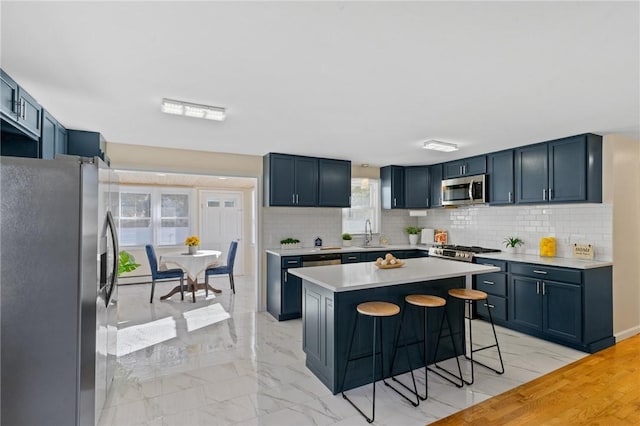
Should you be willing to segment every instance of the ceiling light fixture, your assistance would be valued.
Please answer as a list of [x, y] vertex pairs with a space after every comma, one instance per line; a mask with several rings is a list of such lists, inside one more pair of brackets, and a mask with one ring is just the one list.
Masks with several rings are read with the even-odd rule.
[[224, 121], [226, 117], [226, 108], [197, 104], [168, 99], [162, 99], [161, 111], [165, 113], [206, 119], [220, 121]]
[[424, 142], [423, 148], [426, 149], [435, 150], [444, 152], [448, 152], [457, 151], [458, 149], [457, 145], [455, 144], [443, 142], [435, 140], [429, 140]]

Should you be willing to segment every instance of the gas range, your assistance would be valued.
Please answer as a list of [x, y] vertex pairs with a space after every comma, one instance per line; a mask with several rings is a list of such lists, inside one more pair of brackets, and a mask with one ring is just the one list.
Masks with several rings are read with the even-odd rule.
[[474, 254], [501, 252], [499, 249], [493, 249], [474, 246], [448, 245], [443, 245], [441, 246], [434, 246], [429, 249], [429, 256], [446, 258], [459, 261], [472, 262]]

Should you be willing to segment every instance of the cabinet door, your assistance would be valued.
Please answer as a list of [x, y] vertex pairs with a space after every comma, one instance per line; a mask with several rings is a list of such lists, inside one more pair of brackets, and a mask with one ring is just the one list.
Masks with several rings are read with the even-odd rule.
[[521, 325], [540, 330], [542, 329], [542, 303], [540, 294], [541, 280], [514, 275], [510, 277], [509, 302], [509, 321]]
[[59, 122], [56, 128], [55, 149], [55, 154], [67, 154], [68, 150], [67, 145], [68, 147], [68, 141], [67, 131]]
[[413, 167], [405, 167], [404, 171], [405, 183], [405, 208], [428, 208], [430, 199], [429, 194], [429, 168], [426, 166], [415, 166]]
[[289, 274], [288, 275], [288, 270], [282, 270], [282, 300], [281, 305], [282, 315], [301, 315], [301, 291], [302, 281], [299, 277]]
[[270, 202], [270, 206], [292, 206], [295, 202], [294, 187], [295, 161], [293, 157], [279, 154], [271, 154], [269, 162], [269, 176], [270, 182], [269, 186]]
[[40, 153], [39, 157], [45, 159], [53, 159], [55, 152], [55, 144], [57, 123], [55, 119], [44, 109], [42, 117], [42, 132], [40, 142]]
[[0, 114], [14, 123], [17, 119], [18, 115], [16, 106], [18, 95], [18, 86], [16, 82], [7, 75], [4, 71], [0, 70]]
[[582, 290], [581, 286], [572, 284], [550, 281], [543, 281], [542, 293], [543, 295], [543, 331], [548, 334], [573, 342], [582, 342]]
[[381, 187], [381, 204], [383, 209], [387, 209], [404, 208], [404, 168], [400, 166], [385, 166], [380, 169]]
[[488, 155], [488, 172], [489, 202], [492, 205], [498, 205], [513, 204], [515, 200], [514, 193], [514, 181], [513, 150], [508, 150]]
[[464, 160], [455, 160], [457, 161], [448, 162], [443, 164], [443, 179], [447, 179], [459, 177], [463, 175]]
[[538, 203], [548, 200], [548, 173], [547, 144], [537, 144], [516, 149], [515, 151], [516, 191], [516, 197], [517, 203]]
[[18, 104], [20, 105], [20, 109], [18, 119], [23, 128], [34, 136], [39, 138], [41, 134], [41, 119], [42, 107], [37, 103], [35, 99], [26, 92], [20, 88], [18, 88]]
[[325, 159], [318, 159], [318, 206], [323, 207], [350, 207], [351, 189], [351, 161]]
[[487, 163], [486, 165], [487, 157], [484, 155], [481, 156], [473, 157], [465, 159], [463, 170], [465, 176], [470, 176], [484, 174], [487, 172]]
[[430, 177], [430, 207], [442, 207], [442, 201], [442, 164], [438, 164], [429, 167]]
[[313, 207], [318, 205], [318, 161], [316, 158], [302, 157], [295, 157], [295, 205]]
[[587, 185], [586, 136], [577, 136], [553, 142], [550, 142], [548, 146], [549, 158], [549, 201], [557, 203], [577, 201], [585, 201], [587, 198]]

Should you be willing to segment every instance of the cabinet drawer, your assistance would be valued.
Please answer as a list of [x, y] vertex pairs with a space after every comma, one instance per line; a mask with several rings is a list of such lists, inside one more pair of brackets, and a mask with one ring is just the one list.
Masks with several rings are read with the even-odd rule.
[[282, 257], [281, 264], [281, 265], [283, 269], [292, 268], [297, 268], [302, 266], [302, 260], [301, 256], [295, 256], [291, 257]]
[[506, 274], [502, 273], [487, 273], [487, 274], [476, 275], [476, 289], [485, 292], [489, 294], [506, 297], [506, 285], [507, 283], [506, 278]]
[[341, 254], [341, 262], [342, 264], [353, 263], [358, 263], [362, 261], [361, 254], [359, 253], [349, 253], [345, 254]]
[[475, 261], [474, 263], [481, 265], [483, 265], [499, 267], [501, 272], [506, 272], [507, 270], [507, 261], [492, 259], [483, 258], [475, 256]]
[[524, 275], [537, 278], [555, 281], [567, 282], [570, 283], [581, 284], [582, 280], [582, 274], [580, 270], [545, 266], [513, 262], [510, 265], [510, 272], [514, 274]]
[[501, 297], [489, 295], [486, 301], [480, 301], [476, 302], [476, 312], [480, 315], [488, 319], [489, 316], [488, 309], [485, 305], [486, 302], [493, 307], [491, 312], [492, 318], [498, 320], [507, 321], [507, 300]]

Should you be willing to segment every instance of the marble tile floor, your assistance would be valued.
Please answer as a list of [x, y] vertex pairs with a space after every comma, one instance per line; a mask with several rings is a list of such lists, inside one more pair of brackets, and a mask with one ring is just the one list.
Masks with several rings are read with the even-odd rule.
[[[195, 305], [187, 297], [181, 302], [179, 294], [162, 303], [158, 298], [174, 286], [173, 282], [157, 283], [155, 303], [149, 304], [150, 285], [119, 286], [119, 310], [118, 357], [115, 377], [99, 426], [168, 425], [363, 425], [368, 423], [339, 395], [334, 395], [305, 367], [300, 320], [278, 322], [265, 312], [255, 312], [256, 281], [249, 277], [236, 277], [236, 296], [230, 292], [227, 277], [214, 278], [213, 286], [224, 290], [221, 294], [212, 294], [205, 300], [204, 291], [198, 291]], [[424, 425], [480, 402], [581, 358], [587, 354], [499, 327], [498, 334], [506, 370], [501, 376], [481, 367], [476, 367], [476, 384], [459, 389], [433, 374], [429, 375], [429, 400], [414, 408], [380, 382], [376, 387], [376, 425]], [[490, 328], [484, 321], [474, 321], [474, 338], [479, 345], [491, 342]], [[350, 391], [350, 396], [368, 410], [370, 405], [371, 384]], [[497, 358], [494, 349], [475, 353], [484, 362], [495, 365]], [[424, 374], [422, 370], [415, 375], [419, 386], [424, 386]], [[399, 378], [409, 384], [410, 377], [407, 373]], [[449, 360], [441, 365], [454, 366], [454, 362]]]

